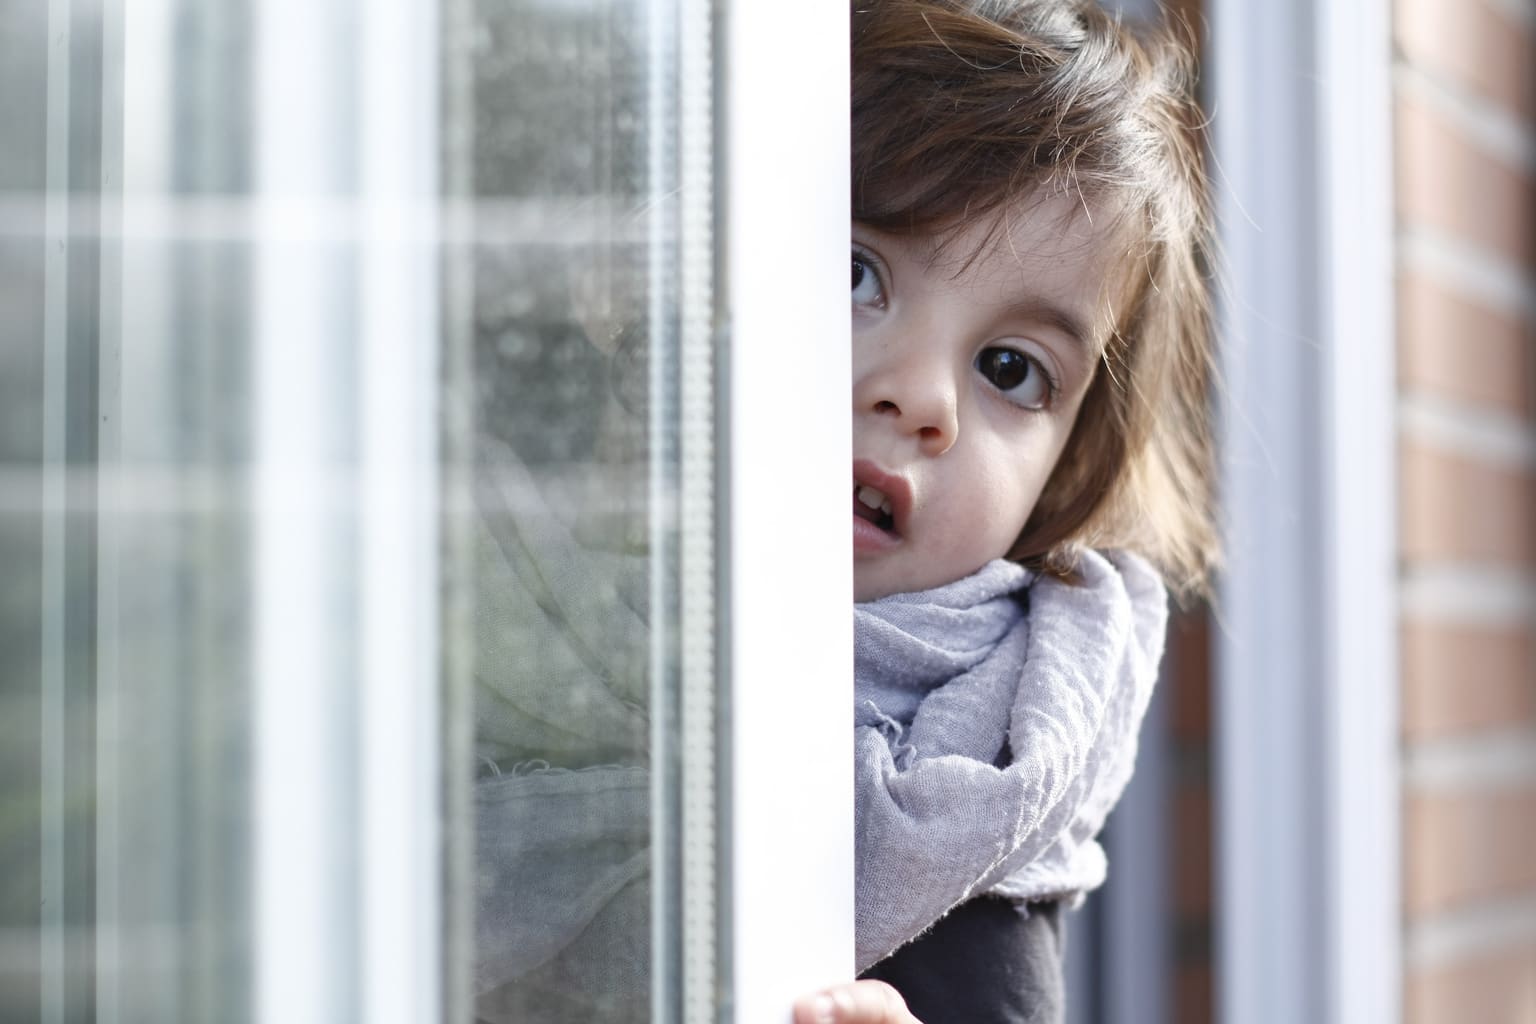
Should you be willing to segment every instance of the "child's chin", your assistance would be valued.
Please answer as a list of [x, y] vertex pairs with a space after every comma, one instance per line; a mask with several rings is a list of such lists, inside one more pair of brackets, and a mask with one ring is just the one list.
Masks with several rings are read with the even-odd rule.
[[875, 600], [895, 592], [863, 580], [856, 570], [854, 582], [854, 603], [863, 603]]
[[903, 574], [878, 572], [871, 570], [862, 573], [856, 563], [854, 574], [854, 603], [863, 603], [902, 593], [908, 593], [925, 588], [906, 578]]

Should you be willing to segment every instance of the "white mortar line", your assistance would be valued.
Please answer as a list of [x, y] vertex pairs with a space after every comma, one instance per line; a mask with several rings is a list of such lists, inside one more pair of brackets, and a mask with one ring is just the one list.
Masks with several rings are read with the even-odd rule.
[[1502, 312], [1536, 321], [1536, 281], [1512, 261], [1493, 256], [1475, 246], [1430, 229], [1400, 225], [1398, 231], [1398, 260], [1400, 268], [1420, 271], [1470, 298], [1477, 299]]
[[1408, 392], [1399, 397], [1398, 424], [1404, 437], [1425, 442], [1436, 448], [1504, 467], [1527, 471], [1536, 470], [1536, 431], [1531, 423], [1511, 415], [1489, 411], [1483, 407], [1450, 401], [1420, 392]]
[[1447, 966], [1490, 952], [1518, 952], [1520, 947], [1536, 942], [1536, 894], [1512, 898], [1504, 897], [1482, 906], [1409, 923], [1405, 930], [1404, 953], [1407, 967], [1420, 969]]
[[1404, 571], [1400, 588], [1400, 610], [1405, 619], [1415, 618], [1441, 622], [1486, 625], [1523, 625], [1536, 622], [1536, 576], [1506, 569], [1477, 568], [1457, 565], [1412, 566]]
[[1475, 737], [1417, 743], [1407, 747], [1403, 762], [1403, 776], [1406, 789], [1459, 790], [1492, 786], [1509, 787], [1536, 785], [1536, 731], [1527, 726], [1510, 728], [1496, 734], [1480, 734]]
[[1528, 173], [1536, 171], [1536, 135], [1519, 115], [1501, 106], [1498, 100], [1471, 93], [1462, 85], [1436, 72], [1411, 64], [1400, 63], [1393, 69], [1394, 84], [1400, 95], [1417, 100], [1464, 131], [1469, 141], [1517, 169]]

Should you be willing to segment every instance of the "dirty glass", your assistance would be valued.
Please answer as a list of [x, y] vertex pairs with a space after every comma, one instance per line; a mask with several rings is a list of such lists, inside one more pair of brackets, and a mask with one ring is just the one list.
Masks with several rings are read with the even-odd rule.
[[[0, 1020], [413, 1020], [592, 1022], [676, 1019], [679, 593], [681, 230], [679, 12], [676, 2], [431, 0], [310, 6], [288, 0], [73, 3], [0, 4], [0, 388]], [[387, 685], [431, 676], [434, 743], [408, 751], [380, 744]], [[380, 665], [379, 584], [408, 580], [427, 672]], [[378, 155], [431, 154], [433, 194], [418, 206], [380, 211]], [[379, 535], [378, 479], [426, 483], [432, 526], [399, 540]], [[377, 325], [378, 270], [419, 265], [429, 327]], [[424, 464], [394, 465], [379, 447], [395, 408], [378, 400], [379, 381], [402, 383], [400, 416], [425, 407]], [[424, 885], [402, 894], [441, 935], [417, 942], [408, 927], [380, 938], [381, 869]], [[425, 72], [423, 123], [403, 129], [379, 94], [406, 50]], [[424, 978], [410, 1007], [385, 1006], [399, 959]], [[378, 771], [428, 748], [435, 759], [386, 785]], [[435, 37], [382, 32], [390, 25], [431, 24]], [[378, 837], [405, 838], [410, 864]]]
[[[246, 1020], [250, 1015], [248, 635], [249, 525], [241, 476], [248, 457], [248, 267], [246, 246], [227, 231], [188, 230], [185, 210], [240, 197], [249, 186], [244, 7], [240, 4], [186, 6], [171, 37], [166, 6], [147, 5], [133, 27], [157, 66], [124, 91], [120, 12], [112, 5], [0, 4], [0, 318], [0, 664], [0, 1018], [7, 1020]], [[152, 228], [129, 207], [138, 201], [153, 206]], [[199, 88], [157, 89], [176, 80]]]
[[677, 304], [676, 100], [675, 13], [670, 4], [476, 0], [465, 5], [449, 59], [460, 77], [448, 100], [447, 186], [470, 213], [465, 245], [448, 257], [464, 342], [451, 389], [473, 416], [459, 435], [472, 512], [453, 524], [469, 578], [466, 673], [473, 681], [474, 1013], [481, 1021], [644, 1022], [669, 1000], [667, 971], [654, 974], [653, 920], [667, 887], [656, 875], [667, 833], [653, 826], [654, 789], [667, 775], [651, 727], [669, 668], [676, 429], [668, 414]]

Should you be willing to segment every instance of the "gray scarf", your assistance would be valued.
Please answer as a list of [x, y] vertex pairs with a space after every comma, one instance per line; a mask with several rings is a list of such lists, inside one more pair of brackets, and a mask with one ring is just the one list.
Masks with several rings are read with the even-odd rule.
[[914, 937], [968, 898], [989, 893], [1017, 900], [1076, 899], [1103, 881], [1107, 865], [1095, 837], [1132, 773], [1138, 729], [1156, 678], [1166, 622], [1166, 595], [1155, 570], [1134, 555], [1087, 553], [1081, 558], [1077, 582], [1032, 576], [1016, 564], [996, 560], [966, 579], [925, 592], [887, 597], [855, 607], [856, 886], [857, 966], [861, 971]]
[[509, 447], [483, 439], [476, 476], [476, 514], [470, 522], [475, 556], [476, 754], [482, 773], [475, 786], [475, 1018], [486, 1022], [644, 1021], [649, 1016], [651, 783], [647, 708], [650, 633], [645, 602], [648, 563], [643, 556], [611, 550], [578, 535], [579, 509], [595, 505], [586, 497], [614, 486], [604, 467], [570, 465], [535, 476]]

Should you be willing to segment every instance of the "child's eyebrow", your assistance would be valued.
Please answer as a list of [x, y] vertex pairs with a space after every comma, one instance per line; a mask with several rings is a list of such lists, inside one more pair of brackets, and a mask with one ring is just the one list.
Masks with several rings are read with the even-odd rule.
[[1008, 305], [1003, 311], [1005, 318], [1041, 322], [1063, 334], [1091, 360], [1098, 358], [1102, 346], [1099, 333], [1089, 328], [1089, 321], [1072, 310], [1046, 300], [1029, 299]]

